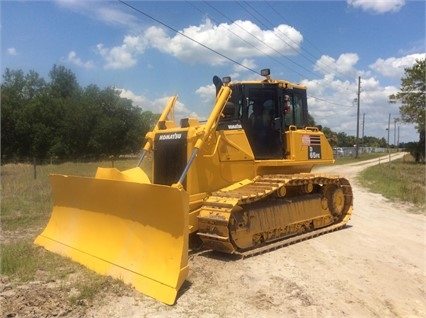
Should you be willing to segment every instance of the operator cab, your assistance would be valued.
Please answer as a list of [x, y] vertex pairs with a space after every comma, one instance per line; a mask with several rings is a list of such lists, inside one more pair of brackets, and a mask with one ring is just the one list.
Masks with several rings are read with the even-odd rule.
[[239, 123], [243, 129], [244, 129], [256, 159], [281, 159], [285, 158], [285, 132], [289, 130], [293, 130], [306, 127], [308, 117], [306, 91], [304, 86], [296, 85], [286, 81], [271, 79], [269, 69], [262, 70], [261, 75], [267, 77], [262, 81], [231, 82], [230, 76], [223, 78], [223, 82], [216, 77], [214, 81], [217, 88], [219, 84], [228, 85], [232, 90], [232, 95], [224, 110], [226, 114], [227, 119]]

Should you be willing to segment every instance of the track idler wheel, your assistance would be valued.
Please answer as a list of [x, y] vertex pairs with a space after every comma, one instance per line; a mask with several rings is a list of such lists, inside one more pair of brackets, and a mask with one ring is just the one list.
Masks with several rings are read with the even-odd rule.
[[344, 212], [345, 206], [345, 196], [343, 191], [341, 187], [339, 187], [336, 185], [331, 185], [329, 186], [328, 186], [325, 192], [325, 196], [327, 200], [328, 204], [329, 211], [330, 211], [335, 219], [336, 220], [340, 220], [342, 217]]

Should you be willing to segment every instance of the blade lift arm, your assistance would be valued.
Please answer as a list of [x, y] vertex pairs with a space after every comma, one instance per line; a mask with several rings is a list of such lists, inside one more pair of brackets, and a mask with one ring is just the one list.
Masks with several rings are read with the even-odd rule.
[[[216, 97], [215, 105], [206, 123], [203, 128], [203, 130], [198, 133], [198, 139], [195, 144], [194, 149], [178, 181], [173, 186], [182, 190], [182, 185], [190, 167], [192, 164], [199, 150], [210, 135], [215, 129], [222, 113], [223, 109], [230, 97], [232, 92], [230, 88], [226, 86], [222, 86]], [[154, 129], [146, 134], [147, 141], [141, 152], [137, 167], [139, 167], [147, 153], [151, 151], [153, 144], [155, 133], [159, 128], [159, 123], [166, 120], [169, 114], [173, 109], [177, 99], [177, 96], [172, 96], [169, 100]]]
[[228, 101], [230, 97], [232, 92], [230, 88], [226, 86], [223, 86], [218, 93], [216, 99], [215, 105], [202, 131], [200, 132], [199, 137], [195, 144], [194, 148], [185, 168], [182, 173], [177, 183], [172, 185], [172, 186], [180, 189], [184, 187], [182, 185], [190, 167], [196, 157], [199, 150], [210, 135], [215, 129], [222, 113], [223, 109]]

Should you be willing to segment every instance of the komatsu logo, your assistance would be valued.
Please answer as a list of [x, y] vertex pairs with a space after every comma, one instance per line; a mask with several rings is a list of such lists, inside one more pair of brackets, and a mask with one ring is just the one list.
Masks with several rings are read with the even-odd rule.
[[159, 140], [173, 140], [180, 139], [182, 138], [182, 134], [180, 133], [172, 133], [170, 134], [164, 134], [159, 136]]
[[242, 129], [242, 125], [240, 124], [230, 124], [232, 125], [228, 125], [228, 129]]

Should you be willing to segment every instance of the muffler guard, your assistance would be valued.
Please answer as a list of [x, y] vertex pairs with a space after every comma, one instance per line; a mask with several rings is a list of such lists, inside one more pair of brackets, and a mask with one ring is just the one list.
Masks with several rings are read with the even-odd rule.
[[174, 187], [117, 180], [59, 175], [51, 175], [50, 179], [52, 187], [54, 203], [51, 218], [43, 232], [36, 238], [35, 244], [42, 246], [48, 250], [69, 257], [73, 260], [103, 275], [110, 275], [134, 286], [137, 290], [162, 302], [171, 305], [175, 303], [177, 292], [188, 275], [188, 196], [186, 192]]

